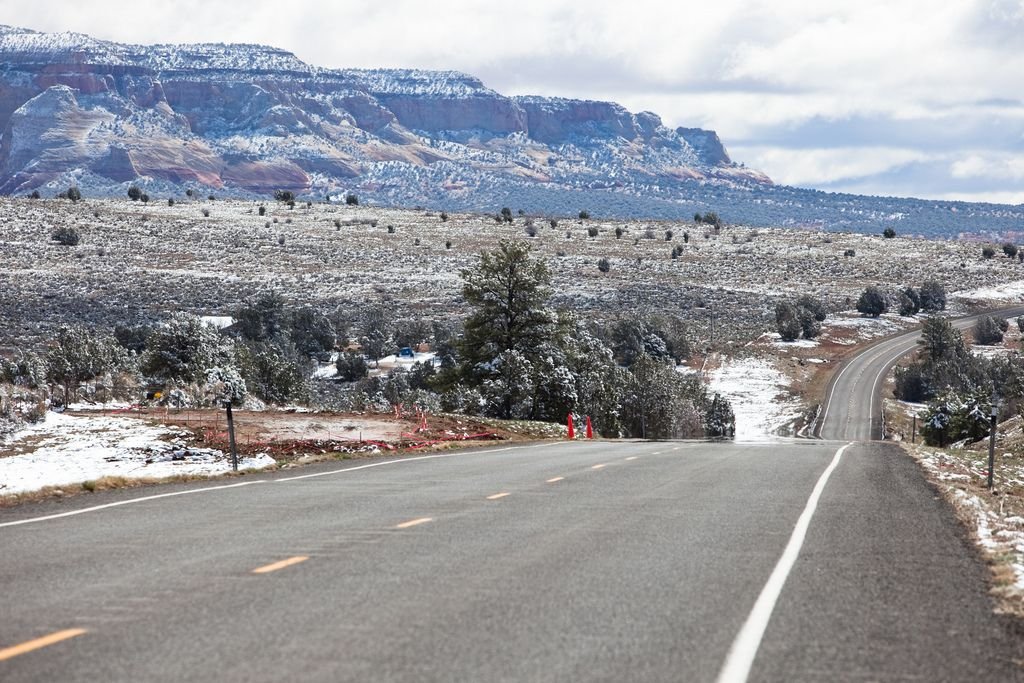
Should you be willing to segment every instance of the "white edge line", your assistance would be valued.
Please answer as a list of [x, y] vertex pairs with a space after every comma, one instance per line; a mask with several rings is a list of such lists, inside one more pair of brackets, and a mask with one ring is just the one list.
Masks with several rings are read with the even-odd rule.
[[259, 480], [166, 493], [136, 498], [49, 515], [1, 523], [0, 528], [10, 527], [68, 517], [89, 513], [126, 505], [179, 496], [237, 488], [255, 484], [287, 482], [342, 473], [393, 464], [439, 458], [486, 454], [511, 450], [528, 449], [559, 445], [562, 441], [551, 444], [544, 443], [531, 446], [519, 446], [468, 452], [437, 454], [398, 459], [313, 474], [270, 480]]
[[821, 419], [822, 428], [827, 420], [827, 419], [836, 387], [844, 374], [852, 366], [852, 362], [844, 366], [832, 383], [828, 398], [827, 398], [824, 412]]
[[0, 523], [0, 528], [9, 527], [73, 516], [131, 504], [172, 497], [193, 494], [236, 488], [253, 484], [266, 483], [266, 479], [256, 481], [250, 481], [227, 485], [208, 487], [142, 497], [55, 514], [9, 522]]
[[717, 683], [745, 683], [759, 648], [776, 603], [801, 549], [808, 528], [828, 479], [837, 467], [844, 452], [853, 444], [848, 443], [840, 448], [829, 465], [819, 478], [795, 526], [789, 541], [742, 627], [732, 644], [717, 679]]

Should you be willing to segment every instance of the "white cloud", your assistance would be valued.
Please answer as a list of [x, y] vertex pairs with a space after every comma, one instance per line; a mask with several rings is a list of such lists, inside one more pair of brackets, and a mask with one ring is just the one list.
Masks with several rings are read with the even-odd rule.
[[778, 183], [807, 187], [839, 181], [847, 181], [882, 174], [911, 163], [928, 161], [931, 157], [925, 153], [913, 149], [867, 148], [788, 149], [773, 147], [744, 147], [732, 149], [732, 154], [738, 158], [744, 159], [748, 165], [763, 170]]
[[1016, 181], [1024, 180], [1024, 157], [1000, 153], [988, 154], [974, 153], [953, 162], [950, 166], [950, 173], [952, 177], [960, 179], [977, 178], [995, 178]]

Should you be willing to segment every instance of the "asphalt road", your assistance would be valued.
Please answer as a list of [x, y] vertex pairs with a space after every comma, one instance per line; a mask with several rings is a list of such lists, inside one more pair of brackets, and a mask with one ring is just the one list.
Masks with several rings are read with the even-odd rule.
[[1024, 659], [1024, 641], [1011, 623], [994, 616], [985, 590], [986, 572], [946, 507], [923, 481], [914, 463], [889, 444], [841, 444], [807, 440], [762, 444], [583, 442], [492, 449], [427, 459], [327, 465], [241, 479], [242, 485], [203, 484], [154, 489], [157, 495], [118, 491], [0, 511], [0, 682], [47, 681], [701, 681], [1024, 680], [1014, 659]]
[[[836, 372], [827, 390], [817, 433], [823, 439], [866, 441], [881, 438], [882, 421], [881, 416], [881, 388], [888, 373], [898, 360], [915, 349], [921, 332], [916, 330], [883, 340], [845, 362]], [[981, 315], [975, 315], [950, 321], [956, 328], [964, 330], [974, 326]], [[992, 312], [1008, 318], [1024, 315], [1024, 307], [1013, 307]]]

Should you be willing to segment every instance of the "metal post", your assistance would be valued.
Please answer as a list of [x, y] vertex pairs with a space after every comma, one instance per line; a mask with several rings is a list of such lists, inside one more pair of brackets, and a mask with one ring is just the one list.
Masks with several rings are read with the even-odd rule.
[[714, 331], [714, 311], [713, 302], [710, 305], [710, 343], [713, 347], [715, 334]]
[[994, 457], [996, 433], [997, 429], [998, 411], [997, 396], [993, 391], [991, 410], [991, 420], [989, 446], [987, 488], [992, 492], [994, 485], [994, 466], [995, 462]]
[[912, 444], [917, 442], [916, 441], [916, 428], [917, 416], [915, 413], [913, 416], [912, 439]]
[[228, 431], [233, 471], [238, 471], [238, 457], [235, 438], [231, 401], [225, 403], [226, 410]]

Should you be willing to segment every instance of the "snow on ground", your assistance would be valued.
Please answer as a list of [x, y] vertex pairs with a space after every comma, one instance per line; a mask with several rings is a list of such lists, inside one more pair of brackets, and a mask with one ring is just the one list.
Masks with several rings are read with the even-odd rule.
[[731, 402], [736, 417], [736, 440], [767, 440], [802, 415], [803, 411], [800, 401], [792, 397], [788, 391], [789, 381], [770, 361], [753, 358], [745, 358], [740, 360], [726, 360], [723, 365], [709, 373], [709, 393], [720, 393]]
[[[859, 314], [841, 313], [829, 317], [823, 324], [822, 338], [843, 345], [852, 345], [864, 340], [887, 336], [902, 331], [919, 320], [914, 317], [902, 317], [895, 314], [885, 314], [879, 317], [863, 316]], [[854, 338], [831, 339], [835, 336], [837, 329], [848, 329], [852, 328], [855, 332]]]
[[200, 316], [200, 318], [203, 322], [220, 330], [229, 327], [235, 323], [235, 318], [228, 316]]
[[424, 363], [432, 362], [436, 356], [434, 352], [423, 353], [415, 352], [412, 357], [394, 355], [390, 355], [380, 359], [377, 364], [380, 367], [389, 367], [400, 366], [407, 369], [417, 362]]
[[789, 349], [801, 348], [803, 349], [819, 347], [819, 342], [814, 339], [798, 339], [790, 341], [784, 341], [779, 333], [765, 333], [760, 339], [770, 340], [771, 345], [776, 348]]
[[[416, 363], [436, 363], [436, 353], [432, 352], [423, 353], [417, 352], [410, 356], [389, 355], [378, 360], [371, 369], [371, 375], [382, 374], [384, 370], [389, 372], [398, 367], [408, 371]], [[328, 379], [337, 376], [337, 366], [338, 354], [334, 353], [330, 362], [318, 367], [312, 374], [312, 379]]]
[[1005, 301], [1019, 301], [1024, 299], [1024, 279], [990, 287], [985, 287], [972, 290], [957, 291], [951, 296], [961, 299], [981, 299]]
[[[23, 429], [0, 445], [0, 495], [31, 491], [48, 486], [63, 486], [110, 476], [137, 478], [163, 478], [178, 475], [215, 475], [231, 471], [230, 458], [218, 450], [188, 447], [182, 438], [186, 433], [178, 429], [152, 425], [136, 418], [65, 414], [49, 412], [44, 421]], [[239, 460], [239, 469], [260, 469], [273, 465], [275, 461], [266, 454]]]

